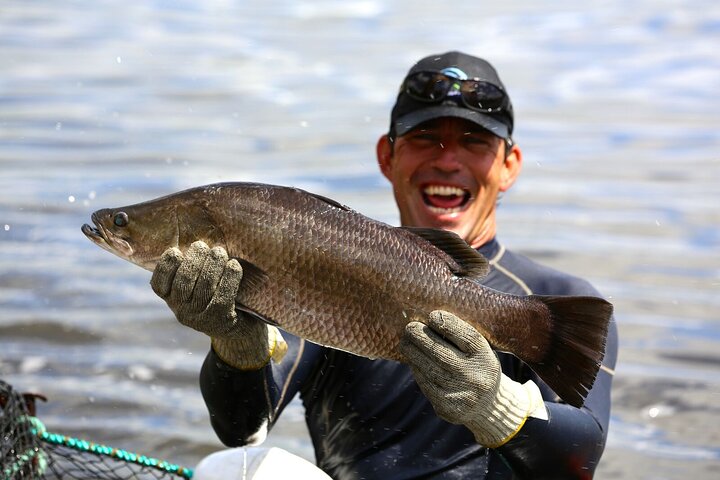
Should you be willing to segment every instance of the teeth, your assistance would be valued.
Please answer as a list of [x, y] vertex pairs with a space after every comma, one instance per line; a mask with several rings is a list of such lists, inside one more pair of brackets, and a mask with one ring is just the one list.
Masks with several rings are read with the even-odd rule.
[[426, 207], [434, 213], [439, 214], [449, 214], [459, 212], [463, 209], [461, 207], [447, 208], [443, 208], [431, 206]]
[[[459, 187], [444, 185], [429, 185], [423, 188], [423, 194], [428, 196], [443, 197], [463, 197], [466, 195], [466, 191]], [[463, 211], [463, 206], [451, 207], [445, 208], [428, 204], [427, 206], [430, 211], [438, 215], [447, 215]]]
[[431, 185], [424, 188], [423, 192], [427, 195], [453, 196], [461, 196], [465, 194], [464, 190], [460, 188], [451, 186], [441, 185]]

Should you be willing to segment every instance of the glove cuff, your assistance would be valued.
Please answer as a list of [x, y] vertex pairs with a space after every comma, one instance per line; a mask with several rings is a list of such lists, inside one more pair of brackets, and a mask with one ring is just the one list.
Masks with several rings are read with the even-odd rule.
[[502, 446], [516, 435], [522, 427], [529, 416], [542, 416], [534, 413], [540, 408], [544, 411], [544, 401], [536, 384], [531, 381], [521, 384], [509, 378], [505, 374], [501, 374], [496, 394], [489, 405], [484, 405], [478, 417], [466, 425], [473, 433], [478, 443], [490, 448], [496, 448]]
[[211, 344], [214, 351], [222, 361], [239, 370], [257, 370], [267, 365], [272, 358], [278, 364], [287, 352], [288, 347], [279, 330], [272, 326], [264, 325], [264, 333], [235, 338], [231, 337], [211, 337]]

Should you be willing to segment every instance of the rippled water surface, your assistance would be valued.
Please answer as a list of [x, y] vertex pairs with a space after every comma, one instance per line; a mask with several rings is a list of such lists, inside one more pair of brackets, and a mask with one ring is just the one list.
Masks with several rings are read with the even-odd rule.
[[[517, 139], [526, 155], [523, 176], [503, 200], [499, 221], [503, 243], [548, 264], [588, 278], [615, 303], [621, 338], [610, 438], [597, 478], [650, 479], [711, 478], [720, 466], [720, 66], [720, 7], [713, 1], [610, 1], [594, 7], [574, 2], [521, 1], [502, 6], [474, 2], [378, 1], [72, 1], [68, 2], [4, 0], [0, 10], [0, 377], [22, 390], [38, 390], [51, 398], [39, 411], [48, 428], [193, 465], [205, 454], [221, 447], [211, 430], [197, 386], [197, 373], [208, 346], [206, 338], [176, 324], [167, 308], [148, 288], [149, 273], [105, 253], [86, 240], [79, 228], [96, 208], [133, 203], [190, 186], [222, 180], [248, 180], [295, 185], [331, 196], [376, 219], [398, 223], [390, 190], [375, 166], [374, 142], [387, 126], [389, 110], [401, 78], [412, 62], [427, 54], [457, 48], [488, 58], [498, 67], [514, 99]], [[298, 404], [285, 413], [268, 442], [313, 458]]]

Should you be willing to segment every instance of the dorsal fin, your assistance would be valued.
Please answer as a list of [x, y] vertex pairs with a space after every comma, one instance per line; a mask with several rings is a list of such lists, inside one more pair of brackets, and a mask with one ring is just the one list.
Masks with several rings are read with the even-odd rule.
[[300, 189], [296, 189], [302, 192], [310, 195], [322, 201], [342, 210], [351, 211], [351, 209], [347, 206], [342, 204], [337, 201], [327, 197], [315, 193], [309, 192]]
[[489, 264], [486, 258], [469, 245], [455, 233], [448, 231], [439, 229], [419, 227], [400, 227], [426, 240], [449, 255], [456, 264], [447, 263], [455, 275], [471, 279], [478, 280], [486, 276], [489, 272]]

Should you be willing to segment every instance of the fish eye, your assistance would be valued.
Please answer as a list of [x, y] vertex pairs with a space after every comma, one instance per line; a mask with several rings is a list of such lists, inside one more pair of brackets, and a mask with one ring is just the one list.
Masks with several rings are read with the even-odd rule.
[[127, 226], [129, 219], [128, 220], [128, 215], [124, 212], [118, 212], [114, 217], [113, 221], [114, 225], [118, 226], [119, 227], [123, 227]]

